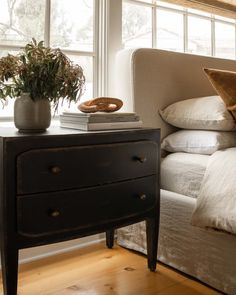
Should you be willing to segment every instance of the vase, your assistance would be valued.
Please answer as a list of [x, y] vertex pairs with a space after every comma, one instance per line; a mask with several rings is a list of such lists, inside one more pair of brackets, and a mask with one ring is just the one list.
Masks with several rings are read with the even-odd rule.
[[16, 128], [22, 133], [34, 133], [43, 132], [50, 126], [51, 118], [51, 109], [49, 100], [45, 99], [40, 99], [33, 101], [28, 93], [22, 93], [22, 95], [15, 100], [14, 107], [14, 123]]

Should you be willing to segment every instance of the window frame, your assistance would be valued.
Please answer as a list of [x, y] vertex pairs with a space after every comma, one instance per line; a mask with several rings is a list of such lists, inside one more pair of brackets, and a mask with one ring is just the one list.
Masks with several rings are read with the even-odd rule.
[[[98, 96], [99, 92], [102, 93], [101, 88], [99, 88], [98, 74], [98, 70], [100, 66], [100, 58], [99, 33], [101, 25], [101, 10], [99, 9], [103, 0], [93, 0], [93, 13], [94, 17], [93, 26], [93, 31], [94, 35], [93, 40], [93, 50], [91, 51], [76, 50], [66, 49], [65, 48], [61, 49], [63, 53], [70, 55], [78, 56], [84, 56], [91, 57], [93, 60], [93, 96]], [[44, 38], [44, 42], [45, 46], [50, 46], [51, 14], [51, 0], [45, 0], [45, 17]], [[15, 51], [20, 51], [23, 46], [13, 45], [12, 44], [6, 45], [0, 43], [0, 50]], [[0, 122], [8, 122], [13, 121], [13, 116], [7, 116], [1, 117], [0, 115]], [[57, 119], [59, 115], [57, 113], [53, 118]]]
[[[177, 8], [163, 6], [159, 3], [155, 4], [136, 0], [94, 0], [94, 42], [93, 51], [87, 51], [63, 49], [63, 53], [73, 54], [80, 56], [89, 56], [93, 58], [93, 96], [112, 96], [116, 85], [116, 79], [120, 78], [114, 75], [115, 62], [115, 57], [118, 51], [124, 48], [122, 42], [122, 4], [126, 2], [138, 5], [143, 5], [152, 9], [152, 48], [157, 48], [158, 37], [157, 34], [157, 9], [159, 9], [181, 13], [183, 16], [183, 52], [188, 52], [188, 16], [190, 15], [209, 20], [211, 21], [211, 55], [215, 57], [215, 26], [216, 22], [222, 23], [233, 26], [235, 31], [235, 60], [236, 58], [236, 21], [227, 21], [227, 19], [219, 18], [213, 15], [204, 15], [191, 12], [186, 8], [177, 9]], [[50, 45], [50, 22], [51, 0], [46, 0], [45, 26], [44, 39], [46, 45]], [[20, 46], [0, 44], [0, 50], [20, 50]], [[13, 117], [0, 117], [0, 121], [13, 121]]]
[[151, 3], [138, 0], [123, 0], [123, 3], [128, 3], [152, 8], [152, 48], [157, 48], [158, 40], [157, 29], [156, 31], [157, 25], [157, 9], [178, 13], [183, 15], [183, 52], [189, 53], [188, 52], [188, 17], [191, 16], [201, 19], [209, 20], [211, 24], [211, 55], [209, 56], [217, 57], [216, 52], [216, 44], [215, 40], [216, 36], [215, 31], [215, 24], [220, 23], [232, 26], [234, 27], [235, 34], [235, 38], [234, 43], [235, 44], [234, 51], [234, 59], [236, 59], [236, 20], [230, 20], [232, 19], [227, 20], [226, 18], [221, 18], [209, 13], [203, 14], [191, 11], [187, 8], [180, 6], [180, 9], [173, 7], [169, 7], [165, 6], [160, 3]]

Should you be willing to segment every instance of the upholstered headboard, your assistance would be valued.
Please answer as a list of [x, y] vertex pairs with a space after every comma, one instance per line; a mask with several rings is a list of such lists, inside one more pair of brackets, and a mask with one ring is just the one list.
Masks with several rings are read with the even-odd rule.
[[203, 71], [204, 67], [236, 71], [236, 61], [188, 54], [155, 49], [145, 49], [142, 48], [133, 50], [124, 50], [118, 53], [116, 61], [116, 79], [114, 95], [123, 99], [125, 103], [122, 111], [136, 111], [141, 117], [145, 126], [156, 127], [160, 127], [163, 137], [175, 130], [171, 126], [163, 122], [158, 113], [159, 110], [174, 102], [185, 99], [210, 95], [214, 95], [215, 92]]

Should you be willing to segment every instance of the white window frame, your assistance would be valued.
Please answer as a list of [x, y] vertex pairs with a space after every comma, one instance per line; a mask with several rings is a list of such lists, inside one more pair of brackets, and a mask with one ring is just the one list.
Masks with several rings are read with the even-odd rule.
[[[120, 50], [122, 46], [122, 0], [94, 0], [94, 47], [92, 52], [63, 49], [64, 54], [74, 54], [78, 56], [91, 56], [93, 59], [93, 97], [102, 96], [110, 96], [113, 92], [115, 80], [113, 73], [116, 52]], [[44, 41], [46, 46], [50, 45], [50, 22], [51, 0], [46, 0], [45, 22]], [[19, 51], [22, 46], [10, 45], [0, 45], [0, 50]], [[12, 117], [0, 117], [0, 121], [13, 121]]]
[[[136, 0], [94, 0], [94, 46], [93, 51], [89, 52], [90, 51], [71, 50], [63, 49], [63, 53], [81, 56], [89, 56], [93, 58], [93, 93], [94, 97], [101, 96], [110, 96], [114, 93], [114, 89], [116, 81], [119, 77], [114, 76], [115, 57], [117, 52], [122, 49], [122, 4], [126, 2], [153, 8], [152, 9], [152, 47], [156, 48], [158, 38], [156, 30], [157, 18], [156, 9], [161, 9], [181, 13], [183, 14], [184, 22], [183, 43], [184, 41], [184, 52], [187, 52], [188, 36], [188, 16], [191, 15], [201, 18], [207, 19], [211, 21], [211, 52], [212, 56], [215, 56], [215, 23], [217, 22], [232, 25], [235, 29], [235, 41], [236, 39], [236, 22], [232, 22], [225, 20], [217, 19], [214, 15], [206, 16], [191, 12], [187, 9], [179, 10], [175, 8], [165, 7], [158, 4], [147, 3]], [[46, 11], [45, 18], [46, 18], [44, 40], [46, 46], [50, 44], [50, 20], [51, 0], [46, 0]], [[0, 45], [0, 50], [20, 50], [21, 46], [7, 45]], [[12, 117], [9, 118], [0, 116], [0, 121], [12, 121]], [[235, 47], [235, 59], [236, 57], [236, 45]]]
[[183, 15], [183, 48], [184, 48], [183, 52], [188, 52], [188, 16], [192, 16], [203, 19], [208, 20], [211, 22], [211, 56], [216, 56], [215, 53], [215, 26], [216, 22], [229, 25], [234, 27], [235, 33], [235, 51], [234, 55], [236, 60], [236, 21], [228, 21], [223, 19], [219, 19], [214, 15], [210, 15], [209, 13], [209, 16], [196, 13], [190, 11], [186, 8], [181, 9], [162, 6], [161, 3], [154, 4], [154, 3], [143, 2], [138, 0], [123, 0], [123, 3], [129, 3], [133, 4], [152, 8], [152, 48], [156, 48], [156, 45], [158, 41], [158, 36], [156, 31], [157, 23], [157, 17], [156, 13], [157, 9], [179, 13]]
[[[101, 31], [103, 15], [103, 10], [101, 9], [102, 5], [105, 0], [93, 0], [94, 4], [94, 23], [93, 21], [94, 29], [94, 33], [93, 50], [91, 51], [72, 50], [63, 48], [62, 50], [64, 54], [79, 56], [87, 56], [93, 58], [93, 96], [101, 95], [104, 91], [101, 85], [99, 84], [98, 77], [100, 77], [98, 69], [102, 67], [101, 62], [101, 44], [99, 44], [99, 32]], [[50, 46], [50, 30], [51, 4], [51, 0], [45, 0], [45, 17], [44, 38], [44, 42], [45, 46]], [[19, 51], [21, 50], [22, 46], [12, 45], [6, 45], [0, 44], [0, 50]], [[9, 121], [13, 121], [13, 117], [6, 117], [8, 116], [2, 117], [0, 115], [0, 122]], [[54, 117], [57, 118], [57, 116]]]

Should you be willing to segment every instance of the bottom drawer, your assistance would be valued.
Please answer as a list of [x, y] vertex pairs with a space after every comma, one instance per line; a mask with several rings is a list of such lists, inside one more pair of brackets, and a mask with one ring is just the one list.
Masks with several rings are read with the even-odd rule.
[[68, 191], [63, 191], [54, 193], [20, 196], [17, 199], [18, 225], [18, 232], [24, 235], [30, 236], [45, 235], [54, 232], [67, 231], [93, 226], [97, 224], [106, 223], [131, 216], [137, 215], [153, 207], [156, 201], [157, 191], [157, 179], [155, 175], [134, 180], [107, 185], [99, 186], [87, 189]]

